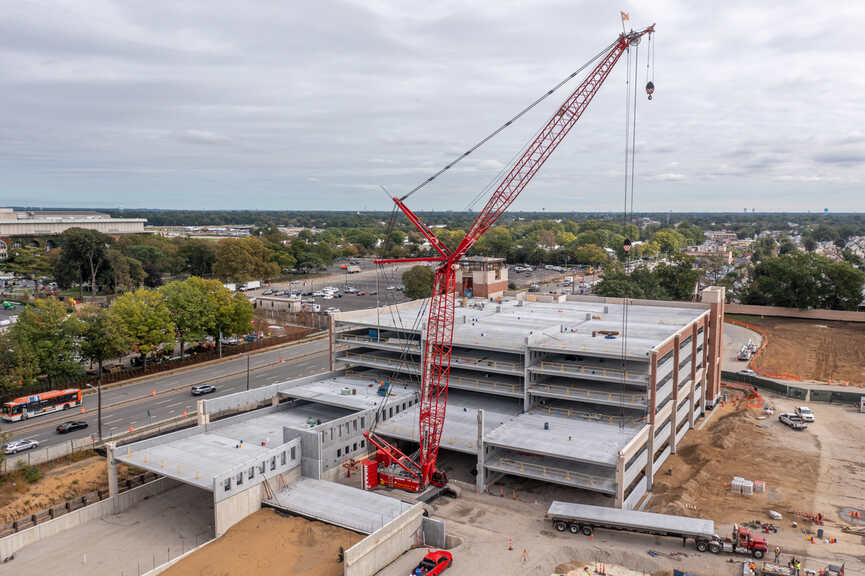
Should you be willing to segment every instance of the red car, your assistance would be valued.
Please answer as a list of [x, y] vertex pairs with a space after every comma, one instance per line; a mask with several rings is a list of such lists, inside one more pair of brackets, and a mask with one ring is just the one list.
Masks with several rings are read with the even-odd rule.
[[429, 552], [416, 568], [410, 574], [410, 576], [428, 576], [439, 575], [452, 565], [453, 558], [451, 553], [443, 550]]

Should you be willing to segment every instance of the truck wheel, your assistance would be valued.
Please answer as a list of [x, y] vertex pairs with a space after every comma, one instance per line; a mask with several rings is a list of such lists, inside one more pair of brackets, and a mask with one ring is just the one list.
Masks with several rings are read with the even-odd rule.
[[568, 527], [569, 531], [573, 534], [575, 534], [579, 533], [580, 529], [579, 525], [575, 523], [571, 523]]
[[752, 552], [752, 554], [754, 558], [759, 560], [760, 559], [764, 556], [764, 551], [757, 549]]
[[696, 547], [698, 551], [703, 552], [707, 552], [708, 548], [709, 547], [707, 542], [703, 540], [698, 540], [696, 543]]
[[710, 542], [708, 546], [710, 552], [714, 554], [718, 554], [721, 550], [721, 547], [719, 543], [715, 542]]
[[582, 533], [587, 536], [591, 536], [593, 532], [593, 530], [592, 526], [588, 525], [582, 525], [581, 528]]
[[564, 532], [567, 528], [567, 524], [563, 521], [556, 521], [555, 523], [555, 527], [557, 531]]

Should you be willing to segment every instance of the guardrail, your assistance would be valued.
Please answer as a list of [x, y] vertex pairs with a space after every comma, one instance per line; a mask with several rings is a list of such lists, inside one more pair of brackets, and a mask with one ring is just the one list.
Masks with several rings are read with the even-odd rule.
[[477, 390], [493, 390], [501, 392], [507, 392], [515, 394], [523, 395], [523, 388], [522, 384], [507, 384], [489, 380], [490, 379], [479, 379], [456, 377], [451, 376], [449, 380], [449, 385], [459, 388], [464, 388], [466, 387]]
[[542, 360], [539, 367], [542, 370], [591, 376], [599, 376], [629, 379], [636, 382], [643, 383], [648, 381], [648, 374], [641, 372], [637, 373], [613, 368], [600, 368], [573, 363]]
[[485, 368], [492, 368], [496, 369], [518, 371], [522, 372], [523, 368], [522, 363], [502, 360], [479, 359], [454, 355], [452, 357], [452, 363], [459, 365], [463, 365], [467, 364], [474, 366]]
[[610, 424], [616, 424], [623, 423], [628, 426], [630, 426], [642, 424], [644, 419], [640, 418], [625, 418], [594, 412], [590, 412], [583, 410], [579, 410], [546, 406], [548, 407], [534, 408], [529, 413], [544, 413], [549, 416], [555, 415], [570, 418], [577, 418], [588, 421], [595, 422], [602, 422], [606, 421]]
[[535, 392], [540, 389], [550, 393], [560, 394], [571, 398], [593, 400], [604, 400], [610, 402], [621, 402], [639, 406], [645, 406], [647, 401], [646, 395], [638, 394], [624, 394], [616, 392], [606, 392], [594, 391], [568, 386], [544, 384], [532, 384], [530, 391]]
[[347, 360], [357, 362], [364, 362], [370, 364], [374, 362], [385, 365], [391, 368], [416, 372], [420, 371], [419, 363], [402, 360], [396, 360], [392, 358], [379, 356], [370, 354], [354, 354], [347, 352], [337, 359]]
[[[70, 499], [65, 502], [39, 512], [22, 517], [0, 527], [0, 537], [4, 537], [54, 519], [73, 511], [86, 506], [109, 498], [109, 490], [98, 490], [86, 494], [82, 496]], [[147, 472], [118, 482], [118, 492], [124, 492], [157, 479], [158, 475], [152, 472]]]
[[531, 473], [545, 477], [555, 476], [560, 479], [571, 482], [581, 482], [592, 487], [596, 487], [605, 480], [604, 478], [587, 474], [556, 467], [531, 463], [504, 457], [498, 457], [496, 465], [503, 468], [510, 468], [524, 474]]

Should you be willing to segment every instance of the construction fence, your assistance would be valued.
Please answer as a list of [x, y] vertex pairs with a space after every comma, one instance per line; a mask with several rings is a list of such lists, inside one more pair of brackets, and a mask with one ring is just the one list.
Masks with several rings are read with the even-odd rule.
[[797, 399], [831, 403], [852, 404], [858, 407], [861, 399], [865, 394], [861, 391], [848, 391], [824, 390], [795, 386], [761, 377], [733, 372], [722, 371], [722, 380], [748, 384], [772, 391], [785, 396]]

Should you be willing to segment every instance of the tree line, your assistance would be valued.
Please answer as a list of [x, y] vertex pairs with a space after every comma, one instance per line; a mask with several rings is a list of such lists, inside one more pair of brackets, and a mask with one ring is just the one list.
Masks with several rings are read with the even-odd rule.
[[84, 360], [95, 363], [101, 376], [104, 361], [136, 353], [143, 364], [164, 348], [172, 352], [179, 342], [181, 357], [189, 343], [205, 341], [208, 337], [220, 343], [220, 336], [247, 334], [252, 328], [253, 307], [244, 296], [230, 293], [219, 281], [191, 277], [186, 280], [171, 282], [155, 290], [142, 288], [122, 294], [107, 307], [87, 306], [76, 307], [71, 302], [52, 297], [35, 300], [19, 313], [18, 320], [7, 332], [0, 334], [0, 388], [8, 392], [34, 385], [39, 382], [64, 382], [82, 376]]

